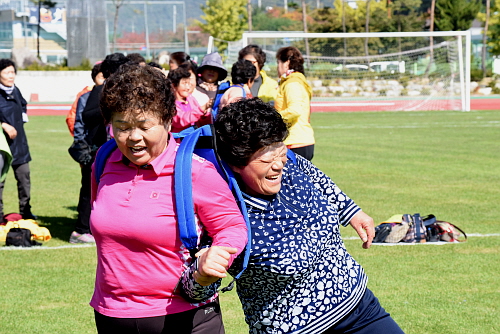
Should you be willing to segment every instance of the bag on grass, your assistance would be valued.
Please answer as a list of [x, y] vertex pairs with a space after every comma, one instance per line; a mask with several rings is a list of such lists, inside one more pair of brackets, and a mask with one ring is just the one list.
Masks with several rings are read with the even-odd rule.
[[409, 228], [407, 233], [402, 242], [413, 243], [426, 243], [426, 235], [427, 235], [425, 226], [422, 218], [419, 213], [415, 213], [414, 215], [404, 214], [402, 219], [404, 223], [409, 223]]
[[464, 242], [467, 240], [467, 236], [465, 232], [455, 225], [445, 221], [437, 221], [434, 223], [438, 231], [439, 236], [441, 241], [450, 242]]
[[31, 231], [28, 229], [18, 227], [14, 227], [9, 230], [6, 237], [6, 246], [29, 247], [37, 245], [42, 245], [34, 240], [31, 240]]
[[380, 243], [385, 242], [385, 241], [387, 237], [391, 232], [392, 227], [390, 223], [383, 223], [375, 227], [375, 236], [372, 242], [375, 243]]
[[400, 222], [402, 223], [394, 224], [392, 227], [392, 229], [390, 233], [387, 237], [385, 241], [387, 243], [397, 243], [401, 241], [406, 236], [410, 226], [409, 224], [405, 222]]

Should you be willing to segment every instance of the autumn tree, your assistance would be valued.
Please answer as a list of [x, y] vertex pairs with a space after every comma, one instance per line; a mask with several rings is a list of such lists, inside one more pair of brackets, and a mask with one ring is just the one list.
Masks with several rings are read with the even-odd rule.
[[201, 18], [206, 21], [203, 23], [198, 20], [197, 25], [201, 27], [202, 31], [209, 34], [215, 38], [214, 43], [217, 47], [220, 53], [227, 49], [227, 43], [224, 41], [235, 41], [241, 39], [244, 30], [247, 29], [247, 8], [246, 10], [247, 0], [235, 0], [231, 1], [221, 0], [207, 0], [206, 5], [202, 5], [201, 8], [205, 15], [204, 14]]

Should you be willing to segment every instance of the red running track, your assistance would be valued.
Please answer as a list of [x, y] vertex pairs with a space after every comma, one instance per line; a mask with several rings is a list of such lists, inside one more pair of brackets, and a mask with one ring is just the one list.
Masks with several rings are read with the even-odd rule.
[[[312, 112], [345, 112], [368, 111], [375, 111], [396, 110], [401, 109], [402, 104], [406, 104], [409, 102], [402, 100], [393, 100], [395, 101], [371, 102], [357, 102], [353, 101], [349, 102], [319, 102], [315, 101], [311, 103], [311, 108]], [[66, 115], [71, 107], [70, 104], [30, 104], [28, 106], [28, 113], [30, 116], [43, 115]], [[471, 110], [500, 110], [500, 97], [496, 98], [483, 98], [471, 99]], [[446, 109], [446, 101], [443, 100], [440, 109]], [[438, 101], [433, 101], [433, 105], [439, 105]]]

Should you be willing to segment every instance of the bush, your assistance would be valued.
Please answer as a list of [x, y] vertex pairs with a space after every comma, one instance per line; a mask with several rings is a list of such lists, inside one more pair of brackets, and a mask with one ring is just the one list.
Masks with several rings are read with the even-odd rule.
[[32, 71], [69, 71], [73, 70], [78, 71], [88, 71], [92, 70], [93, 65], [91, 65], [89, 59], [84, 59], [79, 66], [71, 67], [67, 67], [67, 59], [61, 64], [44, 64], [34, 63], [24, 68], [23, 70]]

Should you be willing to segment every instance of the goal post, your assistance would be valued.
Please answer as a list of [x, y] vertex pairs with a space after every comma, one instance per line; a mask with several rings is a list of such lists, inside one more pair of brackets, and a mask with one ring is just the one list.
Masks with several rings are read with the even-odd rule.
[[[290, 32], [246, 32], [239, 43], [239, 47], [251, 44], [258, 44], [268, 56], [266, 66], [271, 75], [276, 76], [276, 51], [283, 46], [295, 46], [300, 50], [305, 59], [306, 76], [313, 86], [313, 100], [324, 105], [349, 110], [346, 106], [364, 106], [366, 110], [385, 110], [389, 111], [406, 110], [455, 110], [470, 111], [470, 85], [471, 39], [470, 31], [440, 32], [383, 32], [361, 33], [312, 33]], [[304, 40], [308, 38], [310, 53], [305, 52]], [[237, 61], [229, 55], [226, 63]]]

